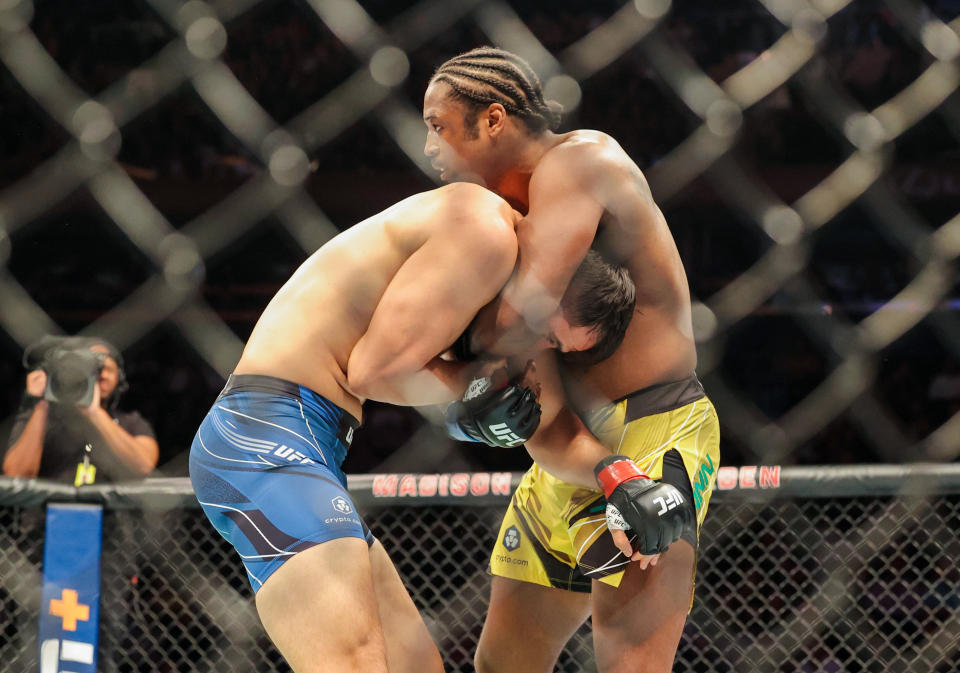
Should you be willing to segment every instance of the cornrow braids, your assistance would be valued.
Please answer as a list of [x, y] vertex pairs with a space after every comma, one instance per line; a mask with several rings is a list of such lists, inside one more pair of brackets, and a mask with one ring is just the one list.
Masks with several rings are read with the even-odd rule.
[[548, 129], [556, 130], [561, 120], [562, 106], [555, 101], [544, 99], [540, 80], [528, 63], [516, 54], [497, 48], [487, 46], [474, 49], [449, 59], [436, 70], [430, 82], [441, 81], [451, 86], [453, 97], [470, 107], [466, 122], [473, 129], [480, 110], [493, 103], [500, 103], [507, 112], [520, 118], [531, 132], [538, 133]]

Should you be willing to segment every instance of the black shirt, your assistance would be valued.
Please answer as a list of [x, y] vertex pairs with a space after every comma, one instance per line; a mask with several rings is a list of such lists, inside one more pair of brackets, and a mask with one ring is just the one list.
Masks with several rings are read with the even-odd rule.
[[[66, 483], [73, 484], [77, 473], [77, 465], [83, 463], [85, 454], [90, 463], [96, 467], [95, 483], [113, 482], [143, 478], [125, 465], [116, 456], [90, 421], [74, 408], [53, 403], [50, 404], [38, 477]], [[133, 436], [145, 435], [155, 437], [152, 427], [138, 412], [112, 411], [110, 414], [121, 427]], [[33, 412], [35, 398], [26, 397], [15, 418], [7, 445], [8, 449], [21, 435]], [[85, 447], [90, 444], [89, 453]]]

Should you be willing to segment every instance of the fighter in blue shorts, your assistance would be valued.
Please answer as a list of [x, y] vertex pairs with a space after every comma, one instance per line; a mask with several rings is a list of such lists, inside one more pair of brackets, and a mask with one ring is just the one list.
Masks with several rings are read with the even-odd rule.
[[374, 538], [350, 502], [346, 478], [340, 467], [359, 420], [303, 386], [281, 379], [258, 375], [232, 375], [196, 435], [190, 458], [190, 472], [197, 498], [211, 522], [239, 552], [255, 593], [265, 579], [292, 555], [323, 542], [342, 537], [359, 537], [372, 544]]
[[[415, 407], [458, 400], [478, 368], [443, 356], [464, 334], [478, 310], [493, 299], [513, 271], [517, 248], [515, 226], [520, 217], [502, 198], [479, 186], [459, 183], [413, 196], [339, 234], [306, 260], [270, 302], [255, 327], [231, 378], [200, 426], [191, 448], [190, 471], [196, 494], [213, 526], [236, 548], [249, 574], [259, 616], [269, 636], [295, 673], [428, 673], [443, 670], [439, 653], [382, 545], [370, 535], [350, 498], [341, 467], [366, 398]], [[496, 386], [483, 379], [449, 421], [468, 437], [496, 445], [525, 442], [539, 423], [539, 406], [532, 391], [519, 384]], [[624, 332], [606, 324], [621, 325], [632, 310], [632, 282], [596, 258], [581, 288], [606, 275], [630, 284], [629, 305], [620, 291], [604, 317], [581, 321], [566, 303], [548, 317], [548, 324], [578, 350], [592, 347], [600, 340], [621, 340]]]

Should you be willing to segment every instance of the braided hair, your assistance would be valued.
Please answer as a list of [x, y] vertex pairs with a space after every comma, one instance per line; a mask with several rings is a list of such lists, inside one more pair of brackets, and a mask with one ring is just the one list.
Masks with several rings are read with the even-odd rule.
[[475, 137], [477, 132], [475, 128], [477, 116], [481, 110], [494, 103], [499, 103], [507, 112], [521, 118], [530, 132], [539, 133], [548, 130], [556, 130], [561, 120], [562, 106], [554, 100], [544, 100], [542, 88], [539, 78], [527, 62], [513, 53], [497, 48], [484, 46], [463, 53], [448, 60], [437, 69], [431, 79], [431, 83], [441, 80], [452, 88], [451, 97], [467, 105], [469, 111], [466, 120], [468, 128]]

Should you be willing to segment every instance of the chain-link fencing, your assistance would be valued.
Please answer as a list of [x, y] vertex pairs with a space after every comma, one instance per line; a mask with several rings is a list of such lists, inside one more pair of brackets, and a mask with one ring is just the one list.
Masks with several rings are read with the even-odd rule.
[[[68, 12], [52, 3], [11, 0], [0, 6], [0, 54], [11, 100], [27, 99], [49, 145], [35, 160], [17, 164], [0, 198], [0, 258], [8, 269], [0, 278], [0, 319], [12, 360], [24, 345], [69, 323], [127, 349], [161, 334], [170, 336], [214, 377], [227, 375], [242, 349], [236, 314], [204, 284], [205, 274], [226, 263], [249, 264], [253, 233], [280, 231], [297, 243], [301, 260], [338, 230], [318, 204], [317, 163], [330, 191], [361, 201], [378, 191], [403, 192], [403, 184], [338, 183], [324, 167], [353, 152], [357, 163], [387, 163], [419, 177], [406, 188], [428, 186], [435, 177], [424, 156], [420, 96], [430, 69], [450, 53], [487, 41], [524, 55], [541, 75], [547, 94], [563, 103], [572, 121], [592, 107], [609, 107], [611, 119], [644, 109], [642, 82], [656, 81], [658, 118], [683, 119], [658, 151], [634, 142], [658, 203], [667, 211], [708, 185], [724, 208], [737, 213], [739, 228], [714, 235], [748, 237], [751, 251], [742, 267], [709, 288], [697, 282], [695, 259], [687, 260], [695, 292], [694, 325], [700, 348], [700, 375], [721, 413], [727, 440], [747, 462], [783, 462], [810, 441], [851, 435], [881, 461], [956, 458], [960, 426], [955, 399], [931, 402], [922, 421], [877, 379], [914, 372], [898, 349], [907, 333], [920, 329], [944, 363], [960, 360], [960, 332], [949, 294], [956, 285], [960, 230], [955, 199], [920, 213], [899, 167], [911, 130], [930, 121], [927, 146], [957, 152], [960, 41], [955, 3], [890, 0], [881, 10], [840, 0], [766, 0], [734, 8], [693, 8], [663, 0], [599, 3], [590, 15], [565, 4], [552, 16], [534, 3], [468, 0], [420, 2], [402, 9], [389, 3], [314, 0], [299, 6], [293, 30], [267, 43], [273, 54], [311, 55], [303, 70], [318, 81], [316, 100], [306, 100], [297, 81], [252, 91], [244, 85], [282, 77], [283, 72], [248, 75], [260, 61], [244, 61], [230, 48], [255, 51], [257, 22], [276, 3], [151, 0], [140, 5], [138, 41], [125, 58], [100, 54], [113, 68], [69, 61]], [[79, 317], [62, 310], [54, 320], [47, 307], [67, 287], [40, 292], [35, 275], [28, 290], [14, 272], [18, 252], [31, 247], [31, 225], [79, 198], [99, 212], [111, 237], [132, 259], [136, 288], [112, 287], [107, 305]], [[859, 213], [903, 273], [885, 295], [857, 310], [837, 298], [814, 271], [821, 232], [852, 209]], [[143, 144], [180, 147], [204, 140], [221, 153], [213, 163], [242, 167], [243, 178], [207, 197], [185, 218], [174, 204], [199, 197], [167, 196], [136, 163]], [[814, 120], [833, 160], [783, 189], [744, 151], [743, 144], [761, 144], [785, 94]], [[742, 332], [752, 329], [774, 330], [819, 365], [781, 401], [761, 385], [750, 385], [766, 368], [757, 363], [744, 375]], [[902, 49], [886, 57], [908, 62], [868, 107], [847, 62], [881, 49], [884, 39]], [[725, 28], [738, 67], [712, 68], [702, 64], [698, 40], [683, 37], [696, 21]], [[182, 102], [185, 95], [202, 111], [202, 130], [177, 141], [182, 119], [167, 129], [150, 115]], [[857, 31], [867, 33], [865, 54], [837, 52], [836, 42]], [[92, 34], [116, 25], [91, 9], [76, 16]], [[755, 327], [752, 321], [772, 311], [787, 316], [783, 325]], [[938, 373], [936, 363], [918, 384], [922, 391]], [[565, 16], [574, 28], [557, 38]], [[610, 71], [622, 95], [607, 88]], [[948, 170], [937, 178], [947, 183], [957, 178]], [[891, 358], [902, 368], [890, 373]]]
[[[807, 671], [947, 673], [960, 667], [960, 573], [954, 561], [960, 551], [960, 470], [930, 467], [887, 471], [783, 468], [773, 489], [718, 491], [703, 532], [694, 603], [673, 670], [687, 672], [801, 673]], [[101, 586], [100, 669], [103, 673], [289, 671], [260, 627], [245, 574], [232, 548], [211, 528], [191, 498], [190, 484], [101, 489], [99, 499], [107, 500]], [[473, 671], [472, 658], [486, 610], [489, 588], [486, 566], [507, 497], [373, 497], [369, 479], [350, 488], [371, 527], [390, 554], [442, 652], [450, 673]], [[0, 651], [9, 670], [36, 670], [43, 507], [6, 504], [0, 507], [2, 522]], [[589, 622], [569, 641], [556, 670], [571, 673], [595, 671]], [[8, 480], [4, 485], [3, 503], [23, 502], [30, 489], [11, 488]], [[35, 502], [50, 497], [37, 490]]]
[[[147, 0], [142, 60], [92, 75], [64, 57], [71, 33], [99, 27], [78, 7], [76, 26], [51, 19], [53, 2], [0, 1], [0, 44], [5, 106], [22, 105], [44, 142], [21, 141], [27, 160], [7, 163], [0, 203], [0, 344], [12, 362], [39, 336], [77, 327], [128, 350], [167, 334], [219, 383], [237, 361], [249, 315], [209, 289], [213, 271], [256, 263], [257, 236], [283, 234], [300, 260], [336, 233], [347, 206], [402, 196], [431, 185], [434, 175], [424, 157], [420, 97], [430, 69], [452, 54], [487, 41], [525, 56], [574, 121], [601, 107], [628, 119], [646, 94], [671, 121], [653, 141], [616, 134], [640, 163], [667, 217], [708, 189], [718, 207], [736, 214], [737, 225], [711, 235], [744, 238], [744, 257], [720, 283], [697, 282], [698, 261], [712, 250], [682, 250], [691, 275], [700, 376], [719, 411], [727, 442], [749, 463], [793, 462], [811, 442], [829, 442], [828, 456], [854, 441], [866, 445], [878, 461], [955, 460], [960, 452], [960, 415], [955, 398], [902, 399], [896, 376], [912, 373], [910, 335], [923, 330], [925, 347], [944, 363], [960, 361], [960, 332], [955, 301], [960, 225], [952, 172], [960, 137], [960, 22], [956, 2], [884, 1], [881, 31], [895, 36], [906, 64], [875, 97], [854, 89], [834, 42], [870, 6], [842, 0], [762, 0], [714, 12], [764, 16], [764, 31], [722, 68], [708, 67], [684, 34], [696, 17], [669, 0], [598, 3], [567, 40], [550, 37], [555, 24], [531, 3], [479, 0], [424, 0], [401, 9], [389, 3], [313, 0], [297, 6], [321, 91], [312, 99], [273, 72], [251, 76], [231, 50], [274, 2]], [[707, 521], [697, 604], [678, 656], [690, 670], [956, 671], [956, 496], [930, 498], [863, 498], [717, 506]], [[103, 670], [237, 670], [281, 665], [260, 633], [239, 568], [195, 509], [109, 514], [104, 578]], [[494, 511], [433, 508], [370, 513], [430, 622], [453, 670], [467, 670], [483, 605], [484, 558], [496, 517]], [[76, 206], [95, 209], [118, 266], [137, 282], [112, 285], [97, 309], [78, 315], [52, 308], [70, 284], [38, 290], [37, 269], [23, 269], [16, 261], [38, 241], [68, 258], [74, 241], [65, 229], [41, 237], [36, 228]], [[3, 512], [3, 660], [18, 671], [33, 667], [41, 517], [27, 507]], [[819, 271], [825, 238], [853, 210], [896, 265], [891, 291], [852, 307]], [[816, 123], [828, 159], [817, 169], [778, 177], [743, 146], [763, 145], [786, 96]], [[153, 180], [142, 128], [174, 166], [182, 147], [202, 138], [201, 161], [240, 178], [202, 182], [204, 195], [184, 188], [193, 178]], [[813, 375], [791, 388], [741, 335], [761, 331], [817, 362]], [[904, 155], [918, 128], [933, 136], [923, 149], [946, 149], [940, 172], [904, 172]], [[432, 434], [391, 448], [390, 468], [428, 456], [441, 464]], [[168, 128], [158, 116], [186, 97], [205, 121], [183, 138], [180, 117]], [[581, 633], [561, 660], [562, 670], [589, 670], [588, 638]], [[412, 179], [355, 181], [370, 161], [389, 164]], [[920, 208], [917, 181], [932, 174], [946, 197]], [[940, 371], [935, 363], [919, 384], [924, 395]], [[183, 383], [152, 394], [172, 398], [183, 393]], [[444, 536], [461, 543], [445, 557]], [[724, 35], [734, 46], [747, 32]], [[20, 387], [11, 367], [6, 386]], [[763, 319], [781, 316], [775, 331]]]

